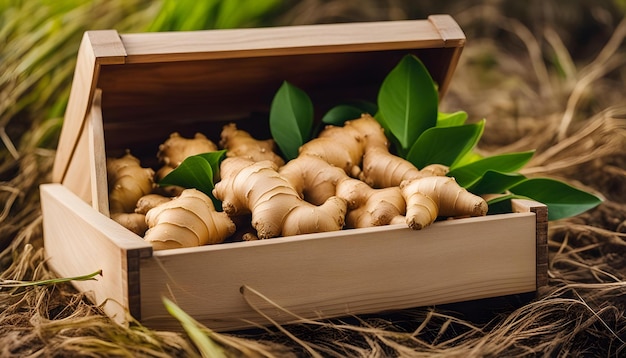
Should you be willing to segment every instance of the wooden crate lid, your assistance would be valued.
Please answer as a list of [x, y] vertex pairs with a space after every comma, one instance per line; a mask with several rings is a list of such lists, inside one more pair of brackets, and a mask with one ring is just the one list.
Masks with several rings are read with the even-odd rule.
[[[102, 175], [101, 171], [87, 169], [94, 164], [81, 153], [93, 150], [93, 139], [86, 139], [92, 129], [87, 126], [96, 93], [102, 93], [102, 118], [108, 155], [132, 145], [139, 147], [150, 144], [151, 150], [172, 131], [189, 124], [237, 120], [268, 109], [273, 95], [283, 81], [287, 80], [305, 89], [317, 106], [316, 114], [344, 99], [375, 99], [375, 93], [385, 75], [409, 52], [420, 57], [439, 86], [440, 96], [445, 93], [465, 43], [465, 34], [449, 15], [434, 15], [425, 20], [394, 21], [279, 27], [160, 33], [120, 34], [113, 30], [89, 31], [85, 33], [80, 47], [71, 91], [53, 170], [53, 182], [85, 181], [84, 176]], [[79, 171], [69, 167], [82, 168], [83, 178], [74, 178]], [[95, 155], [101, 155], [103, 150], [97, 149]]]

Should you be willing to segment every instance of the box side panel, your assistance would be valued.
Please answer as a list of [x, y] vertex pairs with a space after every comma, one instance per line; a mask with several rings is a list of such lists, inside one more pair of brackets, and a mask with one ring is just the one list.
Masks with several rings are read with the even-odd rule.
[[77, 150], [77, 145], [82, 132], [84, 131], [85, 119], [89, 111], [99, 73], [99, 68], [101, 64], [123, 63], [126, 53], [117, 32], [113, 30], [102, 30], [98, 31], [85, 32], [80, 45], [69, 99], [57, 150], [52, 176], [53, 182], [62, 182], [65, 178], [67, 169], [71, 159]]
[[138, 314], [138, 286], [139, 274], [138, 262], [140, 258], [151, 254], [151, 246], [132, 233], [98, 212], [60, 184], [46, 184], [41, 186], [41, 195], [45, 249], [50, 267], [61, 277], [70, 277], [88, 274], [99, 270], [103, 273], [97, 280], [72, 282], [78, 290], [87, 293], [96, 304], [104, 304], [103, 308], [108, 315], [120, 322], [126, 320], [126, 310], [130, 308], [131, 313]]
[[101, 91], [97, 90], [94, 96], [94, 102], [88, 115], [85, 120], [85, 124], [77, 140], [75, 151], [68, 163], [65, 177], [62, 184], [80, 198], [100, 212], [107, 216], [109, 215], [108, 202], [108, 194], [106, 164], [106, 158], [103, 127], [100, 103], [101, 95]]
[[433, 77], [439, 85], [440, 98], [447, 92], [454, 73], [458, 64], [465, 42], [465, 35], [461, 29], [451, 16], [447, 15], [433, 15], [428, 17], [428, 20], [437, 30], [444, 42], [442, 53], [441, 60], [444, 64], [441, 68], [446, 70], [439, 73], [435, 73]]
[[[121, 36], [128, 54], [128, 63], [167, 62], [212, 59], [293, 55], [301, 54], [373, 51], [435, 47], [443, 47], [446, 43], [439, 28], [432, 22], [425, 20], [408, 20], [406, 21], [391, 21], [323, 24], [296, 26], [270, 27], [251, 29], [233, 29], [187, 32], [127, 34]], [[439, 21], [445, 23], [451, 34], [453, 25], [458, 26], [450, 16], [444, 14]], [[462, 42], [453, 43], [452, 38], [447, 46], [462, 46]]]
[[225, 330], [244, 328], [254, 323], [270, 324], [252, 309], [252, 304], [279, 322], [288, 322], [296, 319], [254, 294], [254, 289], [281, 307], [305, 318], [331, 317], [462, 301], [535, 291], [535, 215], [529, 213], [500, 215], [493, 217], [455, 220], [437, 223], [425, 230], [415, 231], [401, 226], [391, 226], [383, 230], [362, 229], [342, 232], [344, 236], [320, 235], [304, 240], [281, 240], [249, 245], [226, 245], [200, 251], [182, 251], [156, 252], [153, 257], [145, 259], [141, 266], [142, 314], [143, 322], [151, 327], [173, 329], [180, 327], [164, 310], [160, 297], [169, 296], [188, 313], [212, 329]]
[[91, 123], [92, 119], [89, 115], [86, 120], [86, 124], [78, 135], [74, 153], [68, 160], [66, 164], [65, 176], [62, 182], [62, 184], [89, 205], [93, 205], [92, 187], [96, 185], [96, 178], [91, 176], [92, 151], [91, 144], [91, 133], [92, 128]]
[[108, 187], [106, 161], [106, 155], [102, 114], [101, 109], [101, 90], [97, 89], [94, 95], [94, 100], [86, 126], [89, 138], [89, 175], [91, 179], [91, 201], [92, 207], [107, 217], [109, 216]]

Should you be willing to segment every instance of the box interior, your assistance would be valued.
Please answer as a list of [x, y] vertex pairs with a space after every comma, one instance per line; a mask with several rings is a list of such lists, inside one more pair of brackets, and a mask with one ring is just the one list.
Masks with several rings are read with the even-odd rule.
[[307, 54], [149, 63], [139, 63], [102, 66], [97, 85], [102, 91], [102, 112], [107, 156], [120, 156], [127, 149], [140, 158], [145, 166], [155, 166], [158, 147], [174, 130], [189, 138], [196, 132], [201, 132], [217, 143], [223, 125], [236, 120], [239, 128], [247, 130], [260, 139], [269, 138], [268, 117], [273, 96], [285, 80], [304, 90], [310, 96], [315, 108], [315, 117], [318, 122], [325, 112], [334, 106], [352, 100], [366, 100], [375, 103], [378, 90], [384, 78], [405, 55], [414, 54], [422, 60], [436, 83], [444, 81], [449, 70], [456, 48], [429, 49]]

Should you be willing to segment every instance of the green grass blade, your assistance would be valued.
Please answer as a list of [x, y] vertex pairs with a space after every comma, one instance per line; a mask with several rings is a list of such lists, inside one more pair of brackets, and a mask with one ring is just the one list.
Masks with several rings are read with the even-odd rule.
[[73, 281], [80, 281], [95, 280], [95, 277], [102, 274], [101, 270], [95, 272], [90, 274], [72, 277], [64, 278], [59, 278], [43, 280], [33, 281], [10, 280], [6, 280], [0, 279], [0, 288], [12, 288], [21, 287], [40, 286], [51, 285]]
[[196, 321], [177, 305], [172, 301], [164, 297], [162, 300], [167, 311], [176, 319], [180, 322], [183, 328], [200, 352], [203, 357], [218, 358], [227, 358], [227, 357], [223, 349], [213, 340], [208, 336], [197, 321]]

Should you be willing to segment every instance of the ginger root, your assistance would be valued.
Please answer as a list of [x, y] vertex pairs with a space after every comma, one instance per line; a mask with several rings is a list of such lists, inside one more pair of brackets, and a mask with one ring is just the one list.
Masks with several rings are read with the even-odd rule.
[[[440, 216], [486, 215], [487, 205], [483, 199], [468, 192], [457, 184], [452, 178], [444, 177], [449, 169], [444, 165], [431, 165], [420, 170], [411, 163], [389, 152], [387, 139], [384, 134], [384, 130], [376, 120], [369, 115], [363, 115], [358, 119], [347, 121], [343, 127], [328, 126], [321, 132], [319, 137], [308, 142], [300, 148], [299, 156], [280, 169], [280, 173], [290, 181], [298, 193], [309, 200], [319, 203], [334, 195], [342, 198], [348, 202], [348, 212], [346, 218], [346, 227], [361, 227], [385, 225], [405, 221], [412, 229], [420, 229], [432, 223]], [[358, 177], [361, 181], [349, 177]], [[421, 179], [429, 179], [421, 183]]]
[[139, 235], [143, 235], [147, 228], [143, 215], [134, 212], [138, 200], [143, 196], [151, 192], [153, 185], [154, 171], [149, 168], [145, 168], [141, 167], [139, 159], [134, 157], [128, 150], [125, 155], [119, 158], [109, 158], [107, 161], [107, 174], [109, 186], [109, 209], [111, 218], [130, 230]]
[[402, 193], [398, 187], [391, 187], [379, 189], [370, 188], [366, 183], [356, 179], [346, 179], [339, 182], [336, 190], [338, 196], [347, 200], [348, 204], [348, 213], [346, 217], [346, 227], [351, 228], [359, 228], [375, 226], [380, 226], [405, 222], [405, 209], [406, 205]]
[[223, 210], [231, 216], [252, 213], [252, 225], [255, 229], [259, 239], [318, 232], [339, 230], [343, 228], [346, 211], [346, 201], [333, 195], [321, 205], [316, 206], [302, 199], [290, 183], [278, 173], [276, 164], [270, 161], [255, 162], [241, 157], [231, 157], [224, 160], [221, 164], [221, 180], [215, 186], [213, 193], [215, 197], [222, 201]]
[[187, 138], [183, 137], [177, 132], [173, 132], [166, 141], [161, 144], [157, 153], [157, 157], [162, 166], [157, 172], [156, 177], [161, 179], [174, 169], [178, 167], [186, 158], [190, 156], [204, 153], [218, 151], [217, 145], [201, 133], [196, 133], [193, 138]]
[[482, 216], [486, 215], [488, 209], [487, 204], [484, 199], [469, 192], [465, 189], [459, 186], [453, 178], [440, 176], [434, 176], [405, 181], [401, 185], [401, 189], [406, 199], [407, 207], [407, 225], [413, 229], [421, 229], [431, 224], [439, 216]]
[[243, 157], [256, 162], [264, 160], [269, 160], [273, 162], [279, 167], [284, 165], [284, 161], [275, 151], [276, 146], [273, 139], [261, 140], [255, 139], [246, 131], [238, 129], [234, 122], [224, 126], [221, 133], [220, 146], [227, 150], [226, 157]]
[[137, 201], [135, 209], [135, 213], [143, 214], [144, 215], [151, 209], [161, 204], [171, 201], [172, 197], [163, 196], [159, 194], [154, 193], [152, 194], [148, 194], [143, 196]]
[[193, 189], [185, 189], [178, 197], [157, 206], [149, 210], [146, 215], [146, 221], [149, 228], [145, 235], [144, 240], [150, 242], [156, 250], [196, 246], [221, 243], [228, 237], [234, 233], [236, 229], [235, 225], [226, 213], [216, 211], [211, 199], [199, 190]]
[[289, 181], [300, 195], [306, 200], [314, 204], [319, 205], [333, 196], [340, 197], [346, 201], [348, 210], [345, 222], [346, 228], [356, 228], [386, 225], [399, 220], [404, 220], [404, 209], [405, 203], [399, 188], [373, 189], [360, 180], [348, 176], [343, 170], [328, 163], [320, 157], [315, 155], [307, 155], [306, 151], [301, 151], [300, 155], [279, 169], [279, 173]]

